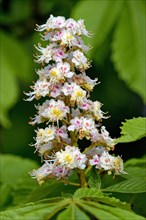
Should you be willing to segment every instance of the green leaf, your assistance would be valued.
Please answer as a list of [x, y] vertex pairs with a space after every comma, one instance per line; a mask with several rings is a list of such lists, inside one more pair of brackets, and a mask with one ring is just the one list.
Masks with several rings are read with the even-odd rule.
[[132, 167], [128, 166], [127, 168], [126, 166], [124, 170], [129, 174], [123, 176], [127, 179], [136, 178], [140, 178], [138, 177], [143, 178], [146, 176], [146, 167], [138, 167], [134, 166]]
[[30, 19], [29, 18], [31, 14], [31, 2], [28, 0], [23, 1], [23, 11], [22, 8], [22, 2], [18, 0], [14, 0], [11, 2], [10, 21], [13, 22], [11, 21], [16, 22], [20, 22], [26, 19]]
[[145, 178], [143, 177], [139, 177], [135, 178], [131, 178], [127, 180], [125, 180], [119, 183], [108, 187], [102, 190], [105, 192], [111, 192], [128, 193], [141, 193], [146, 192], [146, 176]]
[[76, 187], [72, 186], [71, 188], [69, 185], [65, 185], [57, 180], [49, 180], [49, 181], [45, 183], [37, 188], [31, 193], [30, 194], [27, 199], [27, 202], [37, 201], [45, 198], [57, 196], [62, 196], [62, 191], [65, 195], [65, 193], [71, 194], [72, 192], [73, 194], [76, 189]]
[[[73, 10], [72, 14], [73, 18], [78, 19], [83, 18], [81, 19], [85, 19], [85, 24], [88, 30], [92, 32], [93, 36], [87, 40], [87, 42], [92, 45], [90, 46], [97, 47], [93, 49], [91, 53], [94, 54], [97, 49], [105, 40], [115, 23], [117, 18], [118, 17], [123, 6], [123, 0], [117, 2], [112, 0], [110, 1], [107, 0], [101, 1], [90, 0], [92, 1], [81, 1], [77, 4]], [[88, 54], [89, 55], [90, 51]]]
[[101, 181], [100, 177], [95, 170], [92, 170], [88, 181], [89, 186], [92, 188], [100, 189], [101, 185]]
[[6, 220], [29, 220], [27, 219], [36, 220], [45, 219], [49, 219], [49, 216], [52, 216], [66, 205], [67, 204], [63, 202], [57, 203], [53, 203], [53, 201], [49, 203], [47, 202], [49, 201], [41, 202], [41, 201], [37, 203], [31, 203], [18, 207], [1, 212], [1, 219]]
[[18, 98], [19, 88], [18, 90], [18, 85], [16, 79], [16, 78], [13, 73], [13, 69], [10, 67], [10, 63], [1, 55], [1, 65], [0, 82], [0, 94], [1, 92], [0, 100], [0, 104], [1, 108], [0, 113], [0, 122], [4, 127], [8, 127], [12, 124], [11, 123], [8, 117], [8, 111], [16, 102]]
[[68, 220], [66, 219], [73, 220], [90, 220], [90, 218], [84, 213], [86, 212], [84, 212], [77, 207], [73, 202], [65, 211], [63, 211], [58, 215], [57, 220]]
[[146, 21], [145, 14], [146, 16], [144, 1], [138, 0], [140, 1], [125, 1], [125, 7], [123, 8], [119, 23], [117, 25], [116, 30], [114, 35], [114, 39], [112, 47], [113, 49], [112, 59], [118, 72], [121, 79], [124, 80], [131, 89], [132, 90], [140, 95], [144, 101], [146, 101], [145, 90], [145, 68], [146, 70], [145, 61], [145, 55], [146, 47], [145, 41], [146, 37], [145, 26], [145, 19]]
[[135, 141], [140, 139], [144, 137], [146, 137], [146, 118], [144, 117], [137, 117], [139, 118], [130, 119], [125, 122], [121, 123], [124, 125], [121, 127], [120, 127], [122, 131], [121, 130], [121, 134], [122, 136], [116, 140], [119, 143], [123, 143]]
[[6, 72], [5, 69], [8, 64], [9, 70], [13, 75], [14, 75], [18, 77], [25, 82], [30, 82], [31, 79], [32, 81], [32, 77], [31, 70], [32, 54], [27, 50], [25, 44], [24, 46], [24, 42], [22, 42], [12, 36], [9, 35], [4, 32], [1, 31], [0, 33], [1, 43], [2, 41], [1, 47], [2, 61], [1, 59], [2, 65], [4, 61], [5, 62], [3, 66], [5, 68], [1, 69]]
[[12, 37], [3, 32], [0, 32], [1, 46], [1, 51], [0, 49], [1, 55], [1, 73], [0, 79], [1, 77], [0, 92], [1, 93], [0, 100], [0, 104], [1, 108], [0, 115], [0, 120], [1, 124], [5, 127], [9, 127], [11, 124], [7, 116], [9, 109], [11, 109], [17, 101], [18, 100], [19, 90], [16, 76], [25, 81], [25, 82], [31, 79], [30, 69], [30, 65], [31, 59], [25, 47], [15, 39]]
[[129, 210], [130, 208], [129, 204], [125, 203], [126, 202], [121, 202], [120, 200], [113, 197], [108, 197], [110, 196], [105, 195], [100, 191], [96, 189], [92, 188], [83, 188], [76, 190], [76, 192], [74, 194], [73, 198], [76, 199], [82, 199], [87, 200], [85, 199], [89, 200], [90, 198], [90, 200], [99, 202], [110, 205], [122, 208]]
[[145, 156], [141, 158], [133, 158], [126, 161], [124, 165], [125, 167], [132, 166], [131, 168], [133, 168], [133, 166], [140, 167], [145, 167], [146, 163], [146, 156]]
[[0, 208], [1, 208], [7, 205], [11, 199], [11, 193], [12, 187], [10, 185], [6, 184], [0, 184], [0, 195], [2, 195], [0, 201]]
[[87, 197], [85, 198], [90, 197], [97, 197], [102, 195], [102, 192], [101, 191], [94, 188], [83, 188], [76, 190], [76, 192], [74, 194], [73, 198], [75, 199], [78, 198], [76, 199]]
[[[13, 187], [15, 187], [17, 183], [18, 185], [23, 178], [23, 182], [25, 179], [29, 181], [30, 180], [32, 184], [36, 181], [33, 181], [31, 178], [28, 173], [29, 172], [33, 169], [38, 168], [38, 167], [37, 163], [29, 159], [24, 158], [12, 155], [1, 155], [1, 171], [2, 169], [1, 176], [1, 182], [8, 184]], [[26, 185], [26, 182], [23, 183]]]
[[132, 212], [122, 209], [115, 207], [105, 205], [88, 201], [86, 201], [84, 202], [79, 204], [82, 208], [97, 218], [97, 219], [104, 220], [110, 219], [115, 220], [125, 220], [129, 219], [136, 220], [144, 220], [144, 217], [138, 215]]
[[92, 204], [92, 207], [90, 203], [89, 205], [86, 201], [85, 205], [84, 203], [81, 203], [80, 206], [87, 212], [88, 212], [93, 216], [98, 219], [103, 220], [111, 219], [114, 220], [120, 220], [119, 218], [108, 212], [103, 210], [104, 209], [100, 209], [93, 206]]

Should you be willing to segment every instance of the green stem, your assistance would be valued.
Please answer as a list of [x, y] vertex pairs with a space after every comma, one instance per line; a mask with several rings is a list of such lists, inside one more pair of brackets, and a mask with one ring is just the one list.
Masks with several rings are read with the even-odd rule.
[[67, 180], [61, 180], [61, 182], [63, 182], [65, 184], [76, 186], [80, 187], [79, 186], [81, 185], [79, 183], [75, 183]]
[[83, 170], [77, 169], [78, 179], [79, 177], [80, 187], [83, 188], [84, 188], [88, 186], [88, 182], [87, 184], [85, 174]]
[[90, 164], [87, 169], [85, 171], [85, 176], [92, 168], [92, 166]]

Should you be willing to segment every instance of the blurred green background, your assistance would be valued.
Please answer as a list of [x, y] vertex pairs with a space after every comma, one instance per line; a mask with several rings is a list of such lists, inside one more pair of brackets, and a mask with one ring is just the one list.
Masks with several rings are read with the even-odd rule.
[[[60, 0], [0, 0], [1, 8], [0, 16], [1, 30], [0, 38], [1, 48], [1, 73], [0, 92], [1, 97], [0, 101], [1, 143], [1, 149], [2, 153], [10, 153], [36, 159], [39, 157], [34, 153], [34, 148], [28, 145], [34, 142], [33, 136], [35, 136], [34, 127], [28, 125], [29, 118], [35, 114], [34, 105], [37, 101], [29, 102], [24, 102], [25, 97], [24, 93], [30, 90], [29, 86], [38, 78], [34, 70], [41, 67], [33, 62], [33, 55], [36, 51], [34, 45], [41, 41], [39, 34], [34, 31], [36, 24], [44, 24], [51, 14], [55, 16], [65, 16], [66, 18], [73, 17], [75, 20], [81, 18], [85, 20], [85, 25], [93, 34], [92, 38], [85, 39], [86, 43], [92, 45], [92, 50], [88, 53], [88, 57], [92, 60], [92, 66], [86, 73], [92, 78], [98, 77], [100, 84], [96, 86], [90, 97], [94, 100], [98, 100], [104, 104], [102, 108], [104, 112], [108, 112], [111, 117], [103, 122], [109, 131], [112, 137], [119, 137], [121, 122], [134, 117], [144, 116], [145, 108], [144, 104], [146, 100], [145, 92], [145, 36], [146, 32], [145, 19], [145, 0], [139, 0]], [[144, 153], [144, 139], [136, 142], [117, 145], [116, 152], [122, 156], [124, 160], [133, 157], [141, 157]]]

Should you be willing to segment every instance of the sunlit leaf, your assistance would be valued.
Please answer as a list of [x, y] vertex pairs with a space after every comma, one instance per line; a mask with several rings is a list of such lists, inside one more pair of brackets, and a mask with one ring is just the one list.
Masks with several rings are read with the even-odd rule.
[[144, 1], [138, 0], [140, 1], [125, 1], [126, 3], [124, 6], [120, 19], [116, 27], [113, 44], [113, 51], [112, 58], [114, 62], [115, 66], [119, 73], [119, 77], [125, 81], [132, 90], [140, 95], [144, 101], [146, 101], [145, 88], [145, 68], [146, 70], [145, 61], [145, 56], [146, 46], [145, 41], [146, 37], [145, 26], [145, 8]]
[[125, 170], [127, 173], [128, 174], [123, 176], [127, 179], [135, 178], [139, 177], [137, 178], [141, 177], [142, 178], [143, 176], [143, 179], [146, 175], [146, 167], [145, 166], [143, 167], [129, 166], [127, 167], [126, 165]]
[[127, 180], [125, 180], [121, 182], [114, 185], [112, 185], [104, 189], [103, 191], [111, 192], [128, 193], [141, 193], [146, 192], [146, 176], [145, 178], [143, 177], [140, 177], [136, 178], [131, 178]]
[[95, 51], [94, 49], [98, 50], [97, 49], [105, 40], [108, 34], [111, 30], [116, 21], [116, 20], [122, 9], [124, 0], [118, 1], [98, 1], [92, 0], [90, 1], [80, 1], [73, 10], [72, 15], [75, 19], [81, 19], [79, 18], [85, 19], [85, 24], [88, 30], [89, 30], [93, 33], [92, 37], [87, 39], [87, 42], [92, 45], [90, 46], [97, 47], [92, 49], [91, 53], [95, 54], [94, 53]]
[[16, 102], [18, 98], [19, 89], [18, 86], [17, 81], [9, 62], [5, 59], [4, 58], [1, 53], [1, 63], [0, 88], [0, 94], [1, 92], [0, 99], [0, 104], [1, 108], [0, 115], [0, 122], [4, 127], [8, 127], [12, 124], [11, 123], [8, 117], [8, 111]]
[[14, 38], [3, 32], [0, 32], [1, 44], [1, 51], [0, 49], [1, 57], [1, 78], [0, 91], [1, 95], [0, 102], [1, 109], [0, 114], [0, 121], [2, 125], [6, 127], [10, 126], [10, 122], [8, 117], [8, 113], [9, 109], [11, 109], [17, 101], [18, 100], [19, 90], [17, 79], [16, 77], [18, 77], [26, 82], [30, 80], [31, 78], [30, 65], [31, 59], [29, 54], [24, 46], [18, 41]]
[[137, 117], [139, 118], [130, 119], [125, 122], [121, 123], [124, 125], [121, 127], [120, 126], [121, 130], [121, 134], [122, 136], [116, 140], [118, 141], [116, 142], [122, 143], [135, 141], [140, 139], [144, 137], [146, 137], [146, 118], [142, 117]]
[[[9, 35], [4, 32], [1, 31], [0, 34], [1, 42], [1, 52], [2, 58], [1, 62], [3, 65], [3, 71], [6, 72], [5, 67], [6, 69], [8, 64], [9, 72], [18, 77], [26, 82], [30, 81], [32, 78], [31, 70], [32, 54], [26, 49], [25, 45], [21, 43], [22, 42], [12, 36]], [[2, 74], [6, 74], [4, 73], [2, 72]], [[4, 61], [4, 65], [3, 63]]]
[[61, 212], [58, 216], [57, 219], [58, 220], [64, 220], [68, 219], [73, 220], [90, 220], [90, 219], [85, 213], [85, 212], [80, 209], [73, 203], [69, 206], [68, 206], [66, 210]]
[[7, 184], [1, 183], [0, 186], [0, 195], [2, 195], [0, 201], [0, 208], [4, 207], [5, 206], [9, 203], [9, 200], [11, 200], [11, 193], [12, 187], [11, 186]]
[[141, 167], [145, 167], [146, 160], [146, 156], [145, 156], [141, 158], [132, 158], [126, 161], [124, 165], [124, 166], [129, 167], [127, 166], [131, 166], [131, 168], [136, 167], [134, 166], [141, 168]]
[[28, 173], [29, 172], [33, 169], [37, 168], [38, 167], [37, 163], [31, 160], [13, 155], [8, 155], [9, 154], [5, 155], [1, 155], [1, 159], [0, 157], [1, 163], [1, 171], [2, 169], [1, 176], [1, 180], [2, 182], [10, 185], [11, 186], [15, 187], [17, 185], [15, 184], [20, 184], [22, 177], [23, 179], [24, 183], [28, 188], [29, 186], [29, 185], [27, 186], [25, 180], [25, 178], [28, 182], [30, 180], [32, 184], [36, 181], [33, 181], [31, 178]]
[[86, 211], [93, 215], [94, 216], [98, 219], [105, 220], [109, 219], [116, 220], [125, 220], [129, 219], [136, 220], [144, 220], [144, 217], [138, 215], [130, 211], [129, 211], [115, 207], [109, 206], [102, 204], [92, 202], [88, 201], [86, 201], [83, 203], [78, 204]]
[[98, 197], [102, 196], [102, 192], [100, 190], [93, 188], [83, 188], [76, 190], [76, 192], [74, 194], [73, 198], [77, 198], [92, 197]]
[[53, 213], [56, 209], [59, 210], [59, 208], [63, 208], [61, 207], [59, 207], [58, 204], [48, 204], [47, 202], [45, 203], [32, 203], [11, 209], [1, 212], [1, 219], [6, 220], [17, 220], [15, 219], [23, 220], [27, 220], [29, 219], [34, 220], [47, 219], [47, 216], [51, 213]]

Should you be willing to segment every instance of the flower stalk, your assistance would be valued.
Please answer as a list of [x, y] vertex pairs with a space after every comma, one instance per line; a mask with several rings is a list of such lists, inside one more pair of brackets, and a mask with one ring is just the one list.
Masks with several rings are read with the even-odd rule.
[[[86, 175], [94, 166], [97, 172], [105, 171], [118, 175], [125, 172], [123, 170], [123, 162], [121, 158], [110, 155], [109, 151], [113, 150], [115, 143], [104, 126], [101, 125], [102, 120], [107, 118], [101, 108], [102, 104], [98, 101], [93, 101], [89, 99], [90, 93], [97, 84], [97, 79], [92, 79], [86, 75], [86, 71], [90, 66], [90, 62], [84, 54], [91, 48], [85, 44], [81, 36], [91, 37], [91, 34], [87, 30], [82, 19], [76, 21], [72, 18], [66, 19], [62, 16], [54, 17], [52, 14], [45, 24], [36, 27], [37, 32], [44, 32], [41, 35], [42, 40], [46, 42], [46, 47], [42, 47], [40, 43], [35, 47], [40, 52], [35, 57], [37, 63], [41, 65], [41, 68], [37, 70], [38, 79], [31, 88], [33, 90], [25, 94], [28, 96], [28, 101], [32, 101], [34, 99], [38, 100], [44, 97], [45, 101], [40, 105], [39, 103], [36, 107], [37, 113], [30, 123], [33, 125], [45, 123], [46, 127], [41, 128], [40, 125], [36, 130], [35, 142], [33, 145], [38, 153], [43, 159], [44, 164], [38, 169], [34, 170], [30, 173], [32, 177], [37, 179], [40, 184], [50, 179], [56, 179], [67, 184], [75, 185], [81, 187], [88, 187], [88, 180]], [[78, 141], [84, 139], [90, 140], [90, 146], [84, 146], [84, 151], [82, 152]], [[79, 183], [72, 183], [69, 179], [73, 172], [74, 169], [77, 173]]]

